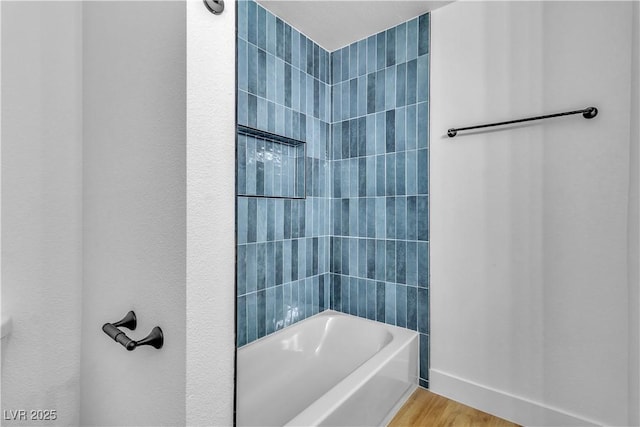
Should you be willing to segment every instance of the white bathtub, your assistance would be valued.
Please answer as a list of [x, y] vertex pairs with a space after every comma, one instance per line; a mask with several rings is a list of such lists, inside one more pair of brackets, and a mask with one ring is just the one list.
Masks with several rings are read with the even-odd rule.
[[416, 332], [328, 310], [238, 349], [237, 357], [237, 425], [242, 426], [336, 426], [381, 425], [389, 421], [394, 412], [416, 387], [418, 374], [418, 360], [419, 338]]

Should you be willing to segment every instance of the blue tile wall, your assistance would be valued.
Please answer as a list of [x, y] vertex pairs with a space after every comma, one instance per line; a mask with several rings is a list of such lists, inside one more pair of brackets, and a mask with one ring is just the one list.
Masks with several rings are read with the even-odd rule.
[[237, 44], [237, 123], [305, 142], [295, 147], [266, 140], [238, 134], [237, 145], [237, 345], [241, 346], [321, 311], [329, 307], [330, 293], [329, 249], [330, 245], [331, 177], [329, 156], [331, 111], [330, 54], [309, 39], [253, 1], [238, 1], [237, 6], [238, 31]]
[[330, 248], [331, 292], [330, 305], [332, 309], [415, 330], [420, 334], [420, 384], [428, 387], [429, 288], [428, 147], [429, 63], [429, 14], [419, 17], [335, 51], [331, 55], [332, 87], [331, 169], [332, 217]]
[[[429, 196], [428, 192], [429, 40], [429, 14], [424, 15], [330, 53], [253, 1], [238, 1], [237, 74], [237, 123], [305, 141], [304, 168], [292, 168], [301, 155], [239, 134], [237, 160], [237, 346], [241, 346], [328, 308], [418, 331], [420, 335], [420, 385], [428, 388], [429, 304]], [[298, 196], [296, 180], [304, 181], [304, 199], [286, 198]]]

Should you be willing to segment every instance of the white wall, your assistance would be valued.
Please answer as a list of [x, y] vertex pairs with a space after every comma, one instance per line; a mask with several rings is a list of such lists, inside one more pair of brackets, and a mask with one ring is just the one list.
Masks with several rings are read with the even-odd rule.
[[[631, 2], [457, 2], [432, 12], [431, 151], [431, 385], [433, 390], [526, 425], [583, 425], [587, 423], [628, 425], [629, 321], [627, 266], [629, 179], [629, 154], [632, 6]], [[454, 140], [447, 137], [445, 129], [590, 106], [601, 109], [597, 118], [588, 121], [579, 116], [549, 120], [512, 129], [459, 134]]]
[[[81, 59], [82, 5], [76, 2], [2, 2], [2, 253], [2, 312], [13, 315], [15, 330], [2, 347], [2, 409], [56, 409], [60, 425], [78, 424], [79, 407], [81, 268], [81, 208], [82, 68]], [[35, 421], [15, 422], [3, 421], [7, 425], [33, 425]]]
[[639, 202], [640, 194], [640, 92], [640, 2], [633, 2], [633, 36], [631, 74], [632, 78], [631, 87], [631, 132], [629, 188], [629, 215], [628, 219], [629, 229], [628, 271], [629, 277], [629, 308], [630, 312], [629, 335], [630, 352], [629, 369], [629, 406], [630, 414], [629, 423], [633, 425], [640, 425], [640, 270], [640, 253], [639, 248], [640, 232], [639, 228], [640, 218]]
[[[83, 96], [84, 105], [83, 232], [84, 260], [81, 425], [134, 425], [138, 426], [185, 425], [186, 301], [186, 2], [138, 2], [88, 2], [84, 4]], [[104, 323], [117, 321], [131, 308], [138, 315], [138, 329], [128, 334], [135, 339], [142, 339], [158, 324], [165, 332], [165, 345], [160, 351], [146, 346], [129, 353], [100, 330]]]
[[187, 1], [187, 273], [187, 425], [232, 426], [233, 412], [235, 331], [235, 89], [235, 1], [226, 0], [223, 14], [216, 16], [207, 11], [200, 1]]

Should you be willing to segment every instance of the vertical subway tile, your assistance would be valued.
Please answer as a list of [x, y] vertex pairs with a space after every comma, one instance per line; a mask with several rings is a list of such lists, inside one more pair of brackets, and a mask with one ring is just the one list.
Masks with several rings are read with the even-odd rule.
[[417, 58], [418, 54], [418, 17], [407, 22], [407, 55], [406, 59], [411, 60]]
[[241, 347], [247, 343], [247, 315], [246, 300], [246, 296], [242, 295], [237, 298], [237, 305], [236, 309], [237, 317], [237, 338], [236, 336], [237, 344], [236, 342], [237, 347]]
[[377, 48], [376, 59], [376, 69], [379, 70], [386, 66], [386, 34], [384, 31], [376, 34], [376, 44]]
[[417, 196], [408, 196], [407, 199], [407, 217], [406, 221], [407, 229], [407, 240], [417, 240], [418, 236], [417, 225]]
[[407, 230], [407, 214], [406, 197], [395, 197], [396, 204], [396, 211], [395, 220], [396, 232], [395, 237], [398, 239], [406, 239], [407, 237], [406, 228]]
[[417, 60], [417, 102], [421, 102], [428, 101], [429, 77], [428, 63], [429, 59], [428, 55], [422, 55]]
[[367, 70], [367, 41], [364, 39], [357, 42], [358, 61], [357, 74], [359, 76], [366, 74]]
[[418, 221], [417, 228], [418, 240], [423, 241], [427, 241], [428, 239], [429, 228], [428, 227], [428, 196], [417, 196], [417, 204], [416, 208]]
[[267, 13], [265, 9], [257, 4], [257, 17], [256, 42], [258, 47], [263, 50], [266, 50], [267, 22], [266, 17]]
[[429, 283], [429, 266], [428, 243], [426, 242], [418, 242], [417, 245], [418, 267], [418, 287], [428, 287]]
[[406, 170], [405, 172], [406, 164], [406, 152], [398, 152], [395, 156], [395, 164], [396, 162], [395, 172], [396, 176], [395, 181], [396, 185], [395, 194], [398, 195], [406, 195]]
[[417, 288], [417, 329], [419, 333], [425, 334], [429, 334], [429, 294], [428, 289], [422, 288]]
[[396, 46], [395, 44], [396, 62], [397, 64], [402, 63], [406, 61], [407, 32], [407, 23], [403, 23], [396, 27]]
[[417, 87], [417, 60], [412, 60], [407, 62], [406, 79], [406, 104], [409, 105], [416, 103]]
[[407, 287], [403, 285], [396, 285], [396, 325], [402, 327], [407, 327]]
[[358, 296], [358, 300], [357, 315], [360, 317], [366, 318], [367, 299], [367, 295], [366, 282], [364, 279], [357, 279]]
[[396, 97], [396, 106], [398, 107], [406, 105], [407, 78], [407, 63], [402, 63], [397, 66], [396, 75], [396, 87], [395, 91]]
[[428, 149], [422, 149], [417, 151], [417, 169], [418, 173], [417, 178], [417, 194], [427, 194], [429, 185], [428, 178]]
[[377, 281], [379, 282], [375, 282], [376, 290], [376, 320], [381, 322], [385, 322], [385, 286], [384, 282]]
[[414, 241], [406, 241], [406, 284], [410, 286], [416, 286], [417, 284], [418, 265], [417, 256], [417, 243]]
[[386, 177], [385, 175], [386, 181], [386, 195], [391, 196], [395, 195], [396, 187], [396, 164], [395, 160], [396, 156], [393, 152], [386, 155]]
[[417, 127], [418, 125], [417, 133], [417, 148], [428, 148], [428, 122], [429, 118], [428, 113], [428, 102], [418, 104], [417, 117]]
[[385, 110], [388, 110], [394, 108], [396, 101], [396, 66], [392, 66], [386, 69], [385, 80]]
[[375, 276], [376, 280], [380, 280], [384, 281], [386, 278], [386, 245], [385, 240], [376, 240], [376, 272]]
[[258, 5], [253, 1], [248, 1], [246, 7], [247, 5], [247, 41], [255, 45], [257, 41], [257, 11]]
[[402, 240], [396, 240], [396, 282], [402, 284], [406, 284], [406, 270], [407, 264], [406, 265], [407, 258], [406, 260], [407, 245], [406, 241]]
[[428, 375], [428, 371], [429, 365], [428, 367], [429, 344], [428, 339], [429, 339], [428, 335], [424, 334], [420, 334], [420, 343], [419, 347], [420, 361], [420, 366], [419, 370], [420, 378], [423, 379], [428, 380], [429, 376]]
[[417, 288], [413, 287], [406, 287], [406, 317], [407, 321], [406, 328], [413, 330], [417, 330], [418, 312], [417, 297]]
[[385, 323], [393, 325], [397, 324], [396, 323], [396, 286], [391, 283], [385, 283]]
[[246, 295], [246, 301], [246, 334], [247, 342], [252, 342], [258, 338], [257, 323], [257, 297], [255, 292]]
[[386, 152], [390, 153], [395, 151], [395, 110], [388, 110], [386, 113]]
[[396, 26], [387, 30], [386, 31], [386, 66], [388, 67], [396, 64], [396, 54], [395, 50], [396, 46]]
[[429, 53], [429, 14], [422, 14], [418, 19], [419, 22], [418, 27], [418, 55], [423, 55]]
[[396, 241], [392, 240], [385, 240], [386, 248], [386, 271], [385, 273], [387, 282], [396, 282]]

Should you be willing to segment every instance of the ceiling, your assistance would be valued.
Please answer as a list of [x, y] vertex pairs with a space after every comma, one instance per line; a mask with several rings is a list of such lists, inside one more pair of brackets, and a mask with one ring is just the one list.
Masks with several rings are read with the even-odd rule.
[[424, 13], [439, 8], [453, 1], [394, 0], [257, 0], [262, 6], [291, 25], [328, 51], [332, 51], [399, 24]]

